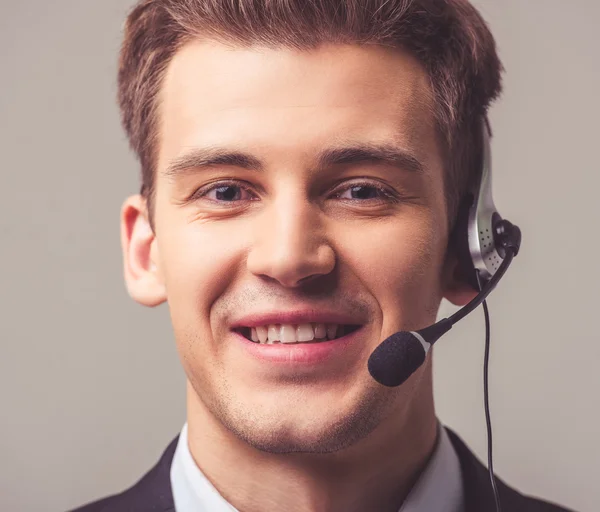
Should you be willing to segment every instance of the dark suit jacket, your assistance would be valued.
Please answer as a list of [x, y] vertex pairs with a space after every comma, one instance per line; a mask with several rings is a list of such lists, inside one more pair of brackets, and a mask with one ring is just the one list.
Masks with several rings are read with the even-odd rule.
[[[169, 445], [156, 465], [132, 487], [121, 493], [99, 500], [77, 509], [71, 512], [175, 512], [170, 481], [170, 469], [178, 438], [175, 438]], [[465, 512], [495, 512], [495, 503], [488, 471], [457, 435], [450, 430], [446, 429], [459, 458], [462, 471], [464, 486]], [[525, 496], [505, 484], [497, 478], [497, 484], [503, 512], [573, 512], [559, 506]]]

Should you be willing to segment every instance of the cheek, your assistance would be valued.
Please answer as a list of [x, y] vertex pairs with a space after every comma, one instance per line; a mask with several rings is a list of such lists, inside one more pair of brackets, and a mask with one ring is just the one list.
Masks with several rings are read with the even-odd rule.
[[442, 294], [440, 276], [445, 250], [445, 231], [441, 229], [442, 223], [436, 222], [430, 212], [405, 223], [396, 221], [387, 226], [381, 226], [373, 233], [372, 242], [355, 245], [352, 260], [349, 265], [356, 269], [361, 280], [379, 304], [384, 318], [394, 322], [427, 322], [437, 311]]
[[218, 223], [184, 222], [180, 219], [169, 223], [167, 219], [165, 225], [169, 227], [160, 232], [157, 225], [157, 238], [169, 306], [174, 316], [188, 318], [207, 318], [212, 304], [221, 296], [230, 284], [239, 262], [240, 248], [243, 242], [231, 234], [237, 232], [233, 225], [224, 230], [224, 225]]
[[161, 230], [157, 225], [157, 237], [167, 293], [167, 301], [176, 343], [185, 372], [194, 384], [195, 389], [211, 389], [214, 384], [212, 377], [218, 366], [215, 362], [221, 360], [223, 356], [220, 352], [222, 344], [218, 343], [219, 332], [211, 321], [215, 305], [231, 285], [239, 265], [240, 246], [242, 241], [237, 237], [231, 235], [236, 229], [227, 229], [224, 224], [215, 223], [187, 222], [181, 218], [168, 220], [165, 215], [163, 222], [166, 229]]

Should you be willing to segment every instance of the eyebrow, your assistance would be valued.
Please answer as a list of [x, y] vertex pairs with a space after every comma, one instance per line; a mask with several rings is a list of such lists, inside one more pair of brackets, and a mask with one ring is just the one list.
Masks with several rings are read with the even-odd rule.
[[[392, 144], [360, 143], [337, 147], [327, 148], [317, 156], [317, 170], [336, 165], [366, 163], [389, 165], [414, 174], [424, 174], [424, 167], [418, 159], [410, 153]], [[178, 176], [195, 172], [204, 168], [219, 166], [232, 166], [260, 172], [264, 172], [266, 166], [258, 159], [249, 153], [213, 146], [202, 148], [197, 148], [171, 161], [164, 172], [165, 176], [173, 178]]]

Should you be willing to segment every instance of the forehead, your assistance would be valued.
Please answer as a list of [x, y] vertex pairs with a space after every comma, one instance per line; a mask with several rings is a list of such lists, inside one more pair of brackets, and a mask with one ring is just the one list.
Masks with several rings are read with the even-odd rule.
[[416, 59], [401, 50], [377, 46], [327, 45], [308, 51], [256, 47], [248, 48], [229, 47], [213, 41], [192, 41], [181, 48], [170, 62], [159, 96], [158, 114], [160, 118], [158, 170], [164, 169], [168, 162], [192, 148], [210, 145], [232, 145], [266, 151], [274, 158], [278, 155], [287, 158], [310, 154], [337, 140], [350, 139], [368, 142], [395, 142], [426, 160], [434, 137], [431, 90], [426, 72]]

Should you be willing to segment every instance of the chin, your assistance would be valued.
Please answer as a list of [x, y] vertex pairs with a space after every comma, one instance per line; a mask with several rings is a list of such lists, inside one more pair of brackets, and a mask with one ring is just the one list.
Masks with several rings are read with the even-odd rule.
[[347, 430], [343, 433], [339, 431], [316, 427], [312, 429], [282, 428], [273, 428], [263, 425], [247, 429], [236, 428], [233, 433], [246, 443], [256, 449], [264, 452], [280, 454], [289, 453], [308, 453], [319, 454], [336, 452], [353, 444], [362, 437]]
[[378, 426], [383, 415], [381, 404], [372, 401], [362, 406], [355, 404], [351, 407], [347, 406], [342, 409], [331, 405], [325, 409], [307, 400], [303, 407], [298, 404], [279, 405], [276, 409], [257, 408], [232, 411], [219, 415], [220, 422], [238, 438], [259, 451], [271, 453], [310, 453], [319, 454], [336, 452], [345, 449], [366, 437]]

